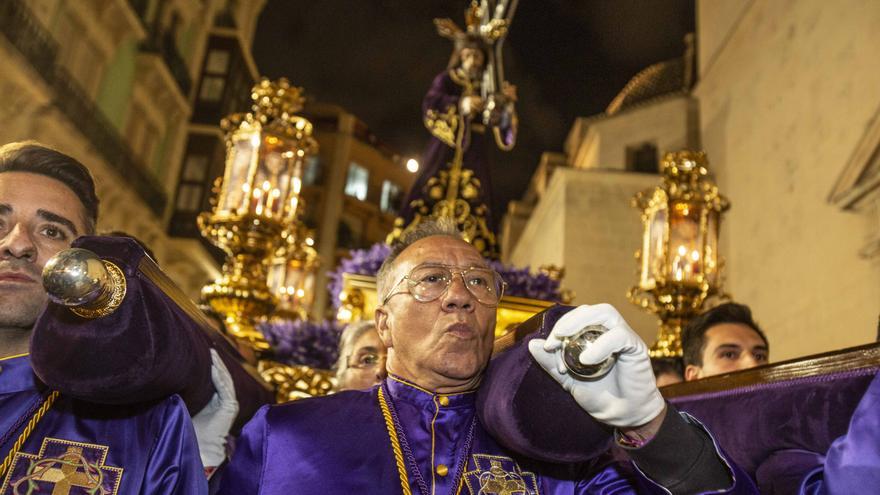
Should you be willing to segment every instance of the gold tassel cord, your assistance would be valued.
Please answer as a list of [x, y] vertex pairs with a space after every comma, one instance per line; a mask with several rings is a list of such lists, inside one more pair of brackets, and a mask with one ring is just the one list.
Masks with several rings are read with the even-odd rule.
[[404, 495], [411, 495], [411, 491], [402, 451], [392, 417], [387, 403], [384, 394], [382, 387], [378, 388], [378, 397], [383, 417], [385, 421], [392, 447], [400, 479], [402, 491]]
[[55, 390], [50, 393], [44, 400], [39, 409], [35, 412], [22, 432], [16, 440], [0, 467], [0, 480], [4, 477], [14, 458], [39, 422], [54, 403], [59, 395], [59, 391]]

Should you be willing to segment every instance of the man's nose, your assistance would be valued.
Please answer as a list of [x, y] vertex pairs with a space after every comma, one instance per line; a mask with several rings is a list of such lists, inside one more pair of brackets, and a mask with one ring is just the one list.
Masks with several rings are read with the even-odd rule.
[[36, 258], [37, 249], [30, 235], [21, 224], [15, 224], [11, 230], [0, 240], [0, 256], [4, 259], [24, 259], [33, 262]]
[[443, 300], [443, 305], [445, 309], [450, 310], [462, 309], [467, 310], [473, 310], [475, 299], [473, 295], [466, 287], [462, 273], [457, 273], [452, 275], [452, 279]]
[[385, 364], [384, 359], [380, 366], [377, 366], [375, 372], [376, 370], [376, 375], [377, 381], [381, 381], [385, 379], [387, 375], [386, 365]]
[[758, 365], [758, 362], [754, 355], [748, 352], [744, 352], [741, 361], [742, 365], [741, 369], [745, 369], [755, 367]]

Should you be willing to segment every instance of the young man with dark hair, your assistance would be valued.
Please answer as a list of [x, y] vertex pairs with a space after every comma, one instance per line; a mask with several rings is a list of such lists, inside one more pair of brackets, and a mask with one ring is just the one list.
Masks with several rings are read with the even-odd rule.
[[750, 368], [768, 363], [769, 357], [769, 344], [765, 335], [752, 317], [751, 311], [747, 306], [731, 302], [720, 305], [691, 320], [684, 330], [682, 338], [684, 350], [683, 354], [685, 382], [706, 377]]
[[208, 493], [193, 427], [185, 405], [177, 395], [145, 404], [112, 406], [98, 405], [68, 397], [45, 386], [33, 371], [29, 355], [29, 343], [33, 326], [48, 301], [41, 282], [41, 270], [47, 261], [81, 235], [93, 233], [97, 219], [98, 202], [89, 171], [75, 159], [36, 143], [16, 143], [0, 146], [0, 463], [0, 495], [26, 492], [128, 494], [197, 494]]

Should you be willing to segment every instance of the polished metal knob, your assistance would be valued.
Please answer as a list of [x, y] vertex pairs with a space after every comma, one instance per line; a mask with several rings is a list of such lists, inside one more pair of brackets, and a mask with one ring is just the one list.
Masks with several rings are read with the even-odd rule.
[[596, 339], [609, 330], [601, 325], [590, 325], [585, 327], [577, 333], [562, 339], [563, 347], [562, 351], [563, 355], [563, 362], [568, 371], [577, 378], [587, 380], [594, 380], [600, 378], [609, 372], [614, 365], [617, 359], [616, 355], [612, 355], [600, 363], [592, 365], [585, 365], [581, 363], [579, 358], [582, 353], [591, 346]]
[[124, 276], [119, 268], [111, 262], [103, 260], [92, 251], [79, 248], [71, 248], [60, 252], [46, 262], [42, 274], [43, 285], [51, 301], [57, 304], [70, 307], [74, 313], [87, 318], [94, 318], [108, 314], [118, 307], [126, 291], [126, 285]]

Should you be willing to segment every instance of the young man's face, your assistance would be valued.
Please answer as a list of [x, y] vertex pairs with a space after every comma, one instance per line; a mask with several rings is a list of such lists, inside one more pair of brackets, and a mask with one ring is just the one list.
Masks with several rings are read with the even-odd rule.
[[74, 239], [85, 232], [85, 210], [78, 198], [64, 183], [46, 176], [24, 172], [2, 172], [0, 176], [0, 328], [16, 328], [29, 329], [41, 312], [46, 300], [46, 295], [41, 282], [41, 272], [48, 259], [69, 246]]
[[689, 381], [720, 374], [751, 368], [768, 362], [769, 357], [767, 344], [756, 331], [747, 325], [736, 323], [722, 323], [713, 326], [707, 330], [704, 336], [705, 342], [702, 356], [703, 366], [688, 365], [685, 371], [685, 380]]

